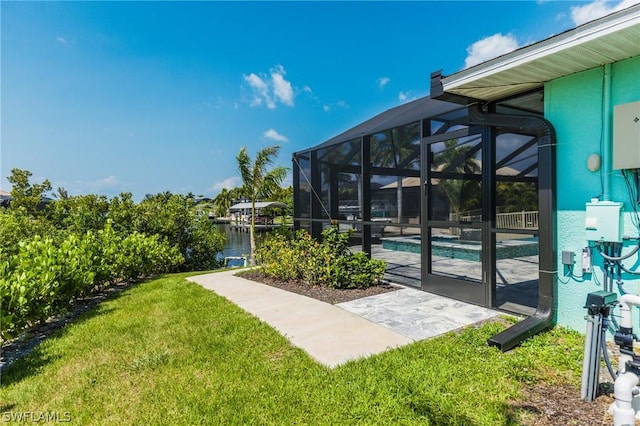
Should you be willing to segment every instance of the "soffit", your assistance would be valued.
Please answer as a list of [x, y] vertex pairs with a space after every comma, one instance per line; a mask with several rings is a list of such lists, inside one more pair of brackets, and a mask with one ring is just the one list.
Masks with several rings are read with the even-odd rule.
[[492, 101], [541, 87], [546, 82], [579, 72], [640, 55], [640, 4], [583, 25], [532, 45], [521, 48], [510, 53], [443, 78], [442, 83], [445, 92], [481, 100]]

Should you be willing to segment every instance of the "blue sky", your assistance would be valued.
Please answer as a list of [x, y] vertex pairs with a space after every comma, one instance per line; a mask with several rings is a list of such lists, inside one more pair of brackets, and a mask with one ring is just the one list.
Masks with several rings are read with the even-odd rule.
[[278, 143], [282, 150], [277, 163], [291, 167], [291, 153], [318, 144], [387, 109], [429, 94], [429, 73], [442, 68], [445, 75], [566, 30], [639, 0], [599, 1], [587, 2], [556, 1], [290, 2], [1, 2], [0, 189], [11, 190], [6, 178], [13, 167], [32, 171], [32, 183], [50, 179], [54, 188], [63, 187], [72, 195], [95, 193], [111, 197], [127, 190], [138, 200], [146, 194], [166, 191], [214, 196], [222, 189], [241, 185], [235, 157], [242, 146], [246, 146], [252, 157], [259, 148]]

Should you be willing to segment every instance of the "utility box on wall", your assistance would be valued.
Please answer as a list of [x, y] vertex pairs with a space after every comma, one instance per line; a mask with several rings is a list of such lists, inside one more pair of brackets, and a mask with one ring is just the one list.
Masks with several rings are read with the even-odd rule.
[[586, 218], [585, 222], [586, 234], [586, 239], [590, 241], [622, 242], [623, 236], [623, 228], [622, 211], [623, 203], [607, 201], [601, 201], [599, 202], [591, 202], [586, 204]]
[[634, 102], [614, 106], [613, 123], [613, 169], [640, 169], [640, 101]]

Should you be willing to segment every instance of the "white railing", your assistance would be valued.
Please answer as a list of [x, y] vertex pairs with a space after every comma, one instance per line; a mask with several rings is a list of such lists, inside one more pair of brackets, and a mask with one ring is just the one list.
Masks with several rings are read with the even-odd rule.
[[506, 213], [496, 214], [496, 228], [513, 229], [538, 229], [538, 220], [539, 216], [538, 211], [524, 211], [520, 212]]
[[[538, 229], [538, 225], [539, 211], [521, 211], [523, 212], [501, 213], [496, 214], [496, 228], [511, 229]], [[482, 215], [471, 215], [465, 212], [466, 213], [458, 214], [453, 213], [449, 215], [449, 219], [453, 221], [471, 222], [472, 221], [482, 221]]]

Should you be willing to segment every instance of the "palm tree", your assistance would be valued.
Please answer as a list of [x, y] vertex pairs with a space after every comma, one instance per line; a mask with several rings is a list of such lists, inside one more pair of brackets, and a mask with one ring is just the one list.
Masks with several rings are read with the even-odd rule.
[[[474, 157], [478, 151], [480, 140], [477, 136], [461, 143], [458, 139], [445, 140], [442, 151], [434, 152], [431, 170], [441, 176], [438, 185], [449, 204], [451, 216], [457, 221], [464, 209], [474, 207], [480, 203], [480, 181], [467, 180], [463, 179], [463, 175], [479, 175], [482, 171], [480, 162]], [[467, 197], [462, 199], [463, 194]]]
[[272, 164], [280, 149], [279, 145], [274, 145], [262, 149], [258, 151], [253, 162], [249, 156], [245, 147], [242, 147], [236, 158], [243, 183], [244, 195], [251, 201], [250, 254], [250, 264], [255, 265], [254, 253], [255, 251], [255, 204], [260, 199], [270, 197], [276, 188], [278, 188], [287, 175], [288, 169], [282, 166], [278, 166], [267, 171], [267, 167]]
[[67, 190], [63, 187], [58, 187], [56, 193], [53, 194], [53, 197], [59, 200], [64, 200], [69, 198], [69, 195]]
[[226, 217], [233, 201], [233, 192], [227, 189], [228, 188], [223, 188], [219, 194], [215, 197], [214, 202], [214, 209], [216, 217]]
[[[406, 176], [406, 170], [415, 167], [414, 161], [419, 159], [419, 153], [420, 127], [416, 123], [400, 126], [384, 132], [376, 134], [372, 138], [372, 164], [382, 167], [395, 170], [397, 182], [396, 192], [397, 222], [402, 224], [404, 215], [403, 210], [403, 181]], [[400, 234], [404, 233], [401, 226]]]
[[241, 202], [245, 197], [244, 192], [244, 188], [242, 187], [235, 187], [229, 191], [232, 202]]

